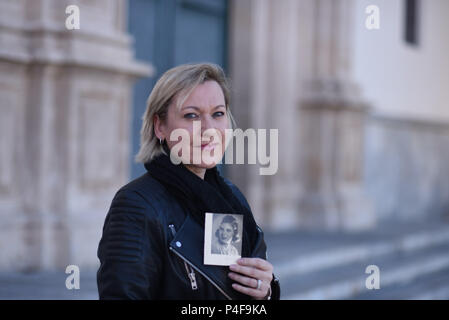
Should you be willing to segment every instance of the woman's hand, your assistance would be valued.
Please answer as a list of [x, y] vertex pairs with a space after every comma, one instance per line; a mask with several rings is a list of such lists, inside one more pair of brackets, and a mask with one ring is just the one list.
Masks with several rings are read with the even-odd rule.
[[[271, 287], [271, 282], [273, 278], [273, 266], [266, 260], [259, 258], [242, 258], [237, 261], [237, 264], [232, 265], [229, 267], [231, 271], [228, 275], [231, 279], [237, 282], [231, 285], [234, 289], [255, 299], [260, 300], [266, 297]], [[261, 280], [260, 288], [257, 290], [258, 280]]]

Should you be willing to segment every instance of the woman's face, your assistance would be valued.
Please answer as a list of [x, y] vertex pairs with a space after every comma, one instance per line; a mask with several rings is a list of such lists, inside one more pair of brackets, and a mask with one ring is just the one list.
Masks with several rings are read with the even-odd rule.
[[[195, 172], [214, 167], [223, 157], [225, 149], [225, 129], [228, 129], [229, 124], [223, 91], [217, 82], [211, 80], [198, 85], [187, 98], [178, 112], [175, 100], [169, 107], [165, 121], [160, 122], [159, 118], [156, 115], [155, 131], [160, 130], [170, 149], [177, 144], [177, 152], [183, 163], [191, 170]], [[190, 138], [186, 141], [180, 137], [175, 141], [170, 141], [170, 136], [174, 129], [184, 129], [188, 134]], [[183, 146], [188, 147], [189, 153], [184, 155], [180, 144], [181, 140]], [[200, 121], [195, 126], [193, 121]], [[194, 154], [196, 154], [196, 160], [194, 163]]]
[[233, 229], [231, 224], [229, 223], [221, 223], [218, 230], [218, 239], [221, 244], [227, 244], [231, 242], [233, 235]]

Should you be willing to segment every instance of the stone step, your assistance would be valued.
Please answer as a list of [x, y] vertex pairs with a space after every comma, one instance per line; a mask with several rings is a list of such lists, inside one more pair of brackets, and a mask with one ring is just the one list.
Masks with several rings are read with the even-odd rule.
[[65, 283], [68, 276], [64, 270], [54, 271], [43, 271], [35, 273], [19, 273], [13, 272], [0, 274], [0, 300], [62, 300], [97, 300], [98, 296], [96, 284], [96, 270], [87, 270], [81, 269], [80, 274], [80, 288], [68, 290]]
[[[352, 239], [348, 238], [342, 239], [335, 238], [334, 243], [330, 243], [326, 248], [317, 248], [315, 252], [309, 252], [297, 253], [292, 259], [291, 255], [288, 259], [274, 259], [273, 264], [275, 268], [277, 276], [281, 279], [295, 275], [298, 276], [311, 272], [363, 260], [367, 258], [391, 254], [408, 252], [445, 243], [449, 243], [449, 226], [444, 225], [437, 227], [434, 226], [412, 231], [400, 233], [392, 236], [379, 233], [377, 237], [374, 235]], [[303, 244], [298, 242], [297, 247]], [[308, 247], [313, 247], [309, 243]], [[315, 242], [319, 242], [318, 238]]]
[[365, 282], [369, 275], [365, 273], [367, 265], [375, 265], [379, 267], [380, 271], [380, 290], [369, 290], [374, 297], [382, 292], [382, 288], [398, 284], [406, 284], [421, 276], [430, 275], [436, 272], [449, 268], [449, 242], [428, 247], [420, 247], [413, 250], [407, 250], [396, 252], [388, 252], [384, 254], [378, 254], [378, 252], [371, 256], [367, 256], [360, 260], [350, 262], [316, 270], [305, 273], [293, 274], [281, 279], [283, 299], [342, 299], [355, 297], [367, 293]]
[[449, 300], [449, 266], [439, 271], [426, 274], [417, 277], [411, 281], [394, 284], [382, 287], [381, 290], [369, 290], [350, 298], [353, 299], [361, 300], [384, 299], [407, 299], [418, 300], [422, 299], [429, 300], [442, 300], [440, 299]]

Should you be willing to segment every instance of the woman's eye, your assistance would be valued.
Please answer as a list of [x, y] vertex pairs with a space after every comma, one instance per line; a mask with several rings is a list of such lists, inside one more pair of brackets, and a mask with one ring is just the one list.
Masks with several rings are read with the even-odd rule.
[[224, 114], [224, 112], [220, 112], [222, 111], [218, 112], [216, 112], [215, 111], [214, 116], [223, 116]]
[[196, 117], [197, 115], [193, 113], [189, 113], [187, 114], [186, 115], [185, 113], [184, 118], [191, 119]]

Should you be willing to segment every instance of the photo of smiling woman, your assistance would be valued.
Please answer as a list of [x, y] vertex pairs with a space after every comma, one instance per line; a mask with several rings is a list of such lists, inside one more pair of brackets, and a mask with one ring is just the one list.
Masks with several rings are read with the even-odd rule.
[[[224, 72], [219, 66], [208, 63], [177, 66], [165, 72], [157, 82], [148, 98], [141, 131], [141, 147], [136, 159], [144, 165], [148, 172], [124, 186], [116, 193], [106, 217], [98, 250], [100, 266], [97, 272], [97, 282], [100, 299], [172, 299], [183, 300], [202, 299], [280, 299], [279, 283], [273, 272], [273, 266], [267, 259], [263, 232], [257, 224], [246, 198], [234, 184], [222, 176], [216, 166], [222, 158], [226, 149], [225, 130], [233, 128], [234, 121], [230, 108], [230, 93]], [[230, 266], [204, 265], [203, 260], [205, 212], [237, 214], [243, 215], [241, 260]], [[194, 160], [197, 154], [202, 155], [199, 162]]]
[[239, 225], [236, 219], [231, 215], [225, 215], [221, 220], [221, 222], [215, 232], [211, 248], [211, 253], [214, 254], [229, 255], [236, 256], [240, 255], [240, 250], [235, 245], [240, 242], [239, 231]]

